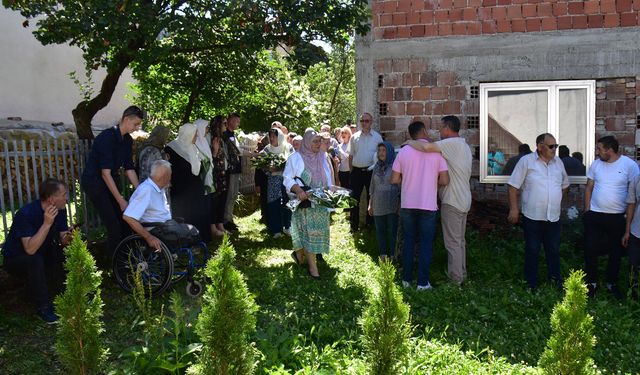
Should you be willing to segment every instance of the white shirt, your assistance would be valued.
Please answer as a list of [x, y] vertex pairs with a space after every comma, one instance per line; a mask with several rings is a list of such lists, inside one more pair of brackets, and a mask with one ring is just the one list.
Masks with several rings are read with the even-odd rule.
[[151, 178], [148, 178], [139, 185], [130, 198], [129, 203], [124, 213], [124, 215], [135, 219], [141, 223], [164, 222], [171, 219], [170, 207], [166, 197], [164, 189], [160, 189]]
[[452, 137], [435, 142], [440, 148], [442, 155], [447, 162], [449, 170], [450, 182], [439, 190], [440, 196], [442, 203], [450, 205], [462, 212], [468, 212], [471, 206], [472, 198], [470, 187], [470, 181], [472, 166], [472, 155], [471, 150], [464, 138], [458, 137]]
[[367, 168], [375, 164], [376, 158], [377, 147], [379, 143], [383, 142], [381, 135], [371, 128], [369, 134], [366, 134], [361, 131], [356, 132], [350, 139], [350, 144], [351, 154], [353, 158], [352, 161], [352, 166], [359, 168]]
[[561, 210], [562, 190], [569, 186], [568, 176], [561, 160], [556, 156], [547, 163], [540, 159], [536, 151], [522, 157], [517, 164], [508, 182], [514, 188], [522, 190], [522, 195], [521, 202], [523, 215], [531, 220], [557, 222], [560, 217]]
[[350, 143], [341, 143], [336, 150], [337, 150], [340, 161], [339, 171], [342, 172], [350, 172], [348, 160], [350, 152]]
[[633, 183], [629, 184], [628, 193], [626, 203], [629, 204], [636, 204], [634, 215], [633, 219], [630, 226], [630, 233], [634, 235], [635, 237], [640, 238], [640, 204], [638, 204], [640, 200], [640, 176], [638, 176]]
[[587, 178], [594, 181], [594, 186], [590, 204], [590, 210], [595, 212], [608, 213], [625, 213], [627, 205], [626, 202], [629, 184], [632, 183], [639, 174], [637, 164], [628, 157], [621, 155], [618, 160], [612, 163], [605, 162], [598, 159], [592, 163], [587, 173]]
[[[301, 186], [301, 182], [294, 178], [297, 177], [301, 177], [302, 173], [304, 172], [305, 168], [304, 162], [302, 156], [298, 152], [294, 152], [287, 160], [286, 165], [283, 174], [283, 184], [285, 187], [287, 192], [291, 192], [291, 187], [297, 184]], [[324, 169], [326, 180], [326, 186], [333, 186], [331, 168], [324, 157]]]

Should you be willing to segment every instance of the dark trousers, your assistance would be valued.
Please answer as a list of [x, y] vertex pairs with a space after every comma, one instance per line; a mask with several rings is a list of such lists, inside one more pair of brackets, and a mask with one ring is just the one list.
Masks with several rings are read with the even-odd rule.
[[51, 302], [50, 296], [60, 291], [64, 280], [64, 270], [63, 268], [64, 256], [60, 247], [51, 246], [48, 248], [41, 248], [33, 255], [26, 254], [5, 258], [5, 268], [7, 272], [18, 278], [26, 279], [29, 294], [32, 296], [37, 308], [43, 308], [49, 306]]
[[107, 231], [108, 253], [108, 261], [110, 261], [117, 246], [123, 238], [132, 232], [122, 218], [122, 212], [119, 205], [111, 193], [105, 188], [98, 186], [83, 186], [83, 189], [96, 210], [101, 220]]
[[395, 212], [387, 215], [373, 216], [376, 230], [376, 234], [380, 255], [385, 255], [391, 257], [395, 255], [398, 225], [398, 216]]
[[338, 171], [338, 177], [340, 182], [340, 186], [349, 189], [351, 188], [350, 179], [351, 172], [347, 171], [346, 172], [342, 171]]
[[211, 194], [211, 206], [212, 224], [224, 224], [224, 217], [225, 207], [227, 196], [227, 190], [222, 191]]
[[290, 228], [291, 224], [291, 211], [285, 207], [281, 200], [275, 200], [275, 201], [267, 203], [267, 227], [270, 233], [274, 235], [282, 232], [283, 228]]
[[555, 222], [532, 220], [523, 216], [522, 226], [524, 230], [525, 243], [524, 268], [524, 275], [529, 288], [534, 289], [538, 287], [538, 268], [540, 247], [544, 246], [545, 258], [547, 265], [548, 279], [558, 287], [562, 287], [562, 280], [560, 272], [560, 254], [559, 256], [561, 226], [559, 221]]
[[598, 279], [598, 256], [600, 251], [599, 246], [602, 242], [602, 238], [606, 237], [607, 250], [608, 256], [608, 263], [606, 273], [606, 282], [616, 284], [618, 279], [622, 255], [624, 250], [621, 243], [626, 227], [626, 223], [624, 213], [614, 214], [610, 214], [591, 211], [588, 211], [583, 214], [585, 250], [585, 265], [586, 279], [587, 283], [597, 283]]
[[[351, 184], [352, 196], [359, 202], [355, 207], [351, 208], [350, 215], [350, 223], [352, 231], [358, 230], [359, 226], [360, 202], [360, 198], [364, 188], [366, 191], [367, 201], [369, 198], [369, 189], [372, 176], [372, 171], [369, 171], [365, 168], [361, 168], [353, 167], [351, 174]], [[367, 215], [367, 224], [371, 224], [372, 218]]]
[[631, 285], [635, 290], [638, 286], [638, 275], [640, 268], [640, 239], [631, 234], [629, 240], [627, 248], [627, 253], [629, 258], [630, 270], [630, 279]]
[[425, 286], [429, 284], [429, 279], [430, 265], [432, 254], [433, 243], [436, 227], [436, 212], [432, 211], [417, 209], [406, 209], [402, 208], [400, 211], [400, 218], [402, 225], [403, 241], [403, 280], [409, 282], [413, 280], [413, 267], [415, 248], [415, 244], [418, 243], [418, 286]]

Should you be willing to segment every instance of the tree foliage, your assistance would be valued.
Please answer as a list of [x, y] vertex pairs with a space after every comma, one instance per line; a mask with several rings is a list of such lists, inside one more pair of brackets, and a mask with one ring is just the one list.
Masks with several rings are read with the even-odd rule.
[[134, 1], [126, 0], [72, 0], [66, 1], [34, 0], [3, 0], [4, 6], [18, 11], [28, 19], [36, 19], [34, 35], [42, 44], [67, 44], [81, 48], [87, 66], [93, 68], [103, 67], [108, 71], [99, 91], [92, 99], [82, 101], [72, 112], [81, 138], [91, 138], [90, 125], [92, 117], [108, 104], [124, 69], [131, 66], [138, 72], [160, 62], [182, 54], [201, 53], [225, 54], [234, 53], [249, 56], [265, 49], [272, 49], [281, 44], [294, 47], [302, 42], [320, 39], [340, 44], [348, 39], [348, 33], [353, 30], [362, 35], [368, 30], [368, 1], [362, 0], [285, 1], [279, 0], [227, 0], [223, 1], [153, 0]]

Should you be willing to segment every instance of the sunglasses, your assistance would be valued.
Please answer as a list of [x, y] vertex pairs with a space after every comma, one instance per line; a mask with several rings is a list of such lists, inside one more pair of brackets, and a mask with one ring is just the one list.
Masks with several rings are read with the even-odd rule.
[[368, 123], [372, 121], [369, 120], [360, 120], [361, 123]]
[[542, 143], [544, 145], [549, 149], [552, 150], [557, 148], [560, 146], [557, 144], [552, 144], [550, 145]]

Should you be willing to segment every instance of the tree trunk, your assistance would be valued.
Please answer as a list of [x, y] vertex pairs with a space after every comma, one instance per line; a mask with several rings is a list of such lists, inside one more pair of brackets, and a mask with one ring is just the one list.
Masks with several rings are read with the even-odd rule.
[[182, 124], [188, 123], [194, 108], [196, 102], [200, 94], [201, 89], [201, 85], [200, 83], [196, 83], [196, 85], [191, 91], [189, 98], [182, 120]]
[[123, 52], [119, 52], [115, 58], [117, 65], [108, 70], [107, 74], [102, 83], [100, 91], [97, 96], [89, 100], [85, 100], [79, 103], [72, 113], [76, 127], [77, 133], [80, 139], [94, 139], [91, 127], [91, 122], [96, 113], [106, 106], [107, 106], [111, 99], [120, 77], [124, 70], [129, 64], [133, 60], [130, 54]]
[[331, 100], [328, 114], [330, 115], [333, 113], [336, 99], [343, 81], [344, 81], [345, 70], [346, 70], [347, 65], [347, 61], [349, 57], [345, 52], [340, 71], [340, 76], [338, 77], [338, 81], [337, 83]]

